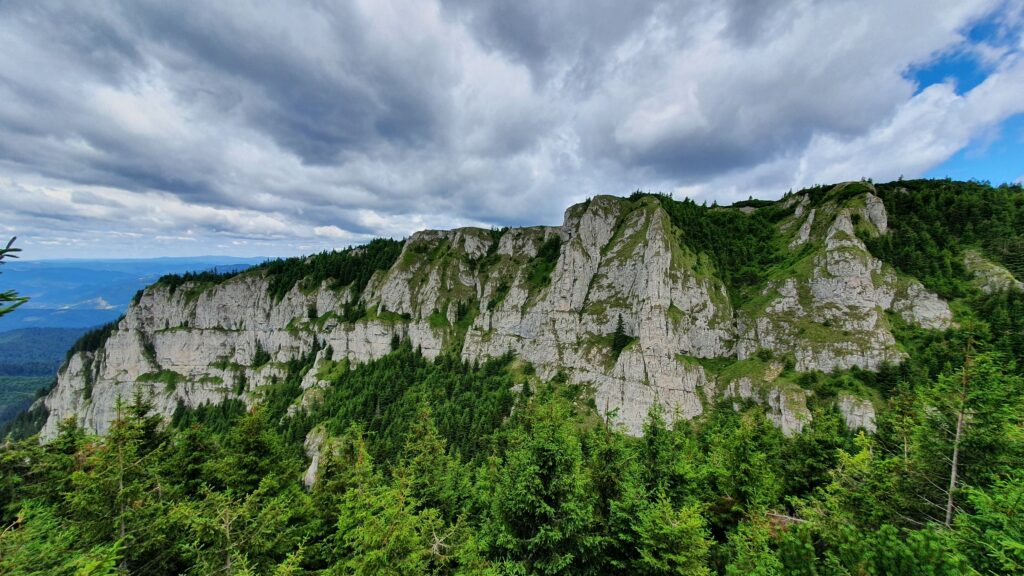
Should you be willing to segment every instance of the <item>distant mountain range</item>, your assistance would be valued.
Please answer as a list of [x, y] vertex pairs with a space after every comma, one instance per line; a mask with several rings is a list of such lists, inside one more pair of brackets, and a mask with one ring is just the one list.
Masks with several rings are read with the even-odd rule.
[[81, 328], [90, 327], [113, 321], [121, 315], [136, 292], [166, 274], [210, 270], [223, 272], [247, 268], [267, 258], [203, 257], [103, 260], [72, 259], [27, 261], [7, 261], [0, 269], [0, 288], [15, 290], [31, 300], [12, 313], [0, 319], [0, 332], [32, 327]]

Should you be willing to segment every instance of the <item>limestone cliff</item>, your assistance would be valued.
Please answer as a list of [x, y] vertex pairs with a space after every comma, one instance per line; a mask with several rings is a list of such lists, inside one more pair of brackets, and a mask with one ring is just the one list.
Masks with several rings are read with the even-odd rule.
[[[226, 398], [256, 401], [262, 386], [286, 374], [286, 361], [314, 354], [316, 359], [301, 383], [306, 392], [293, 409], [315, 401], [322, 366], [338, 362], [357, 363], [385, 355], [396, 340], [407, 340], [429, 358], [447, 352], [471, 361], [513, 352], [547, 378], [563, 370], [572, 381], [590, 386], [599, 411], [613, 414], [630, 433], [639, 433], [650, 406], [660, 403], [671, 417], [691, 418], [702, 413], [707, 402], [723, 395], [766, 403], [771, 418], [787, 433], [797, 433], [810, 418], [805, 393], [786, 374], [858, 366], [869, 370], [903, 358], [889, 325], [890, 314], [929, 329], [949, 326], [953, 318], [945, 302], [874, 258], [857, 235], [887, 233], [885, 205], [864, 185], [857, 182], [816, 200], [793, 194], [779, 204], [778, 239], [790, 255], [771, 275], [756, 297], [735, 306], [707, 254], [695, 252], [656, 197], [640, 196], [630, 200], [603, 195], [567, 209], [562, 226], [496, 230], [470, 229], [418, 232], [408, 239], [393, 264], [376, 272], [364, 287], [296, 284], [282, 296], [273, 297], [266, 269], [258, 268], [218, 283], [193, 282], [174, 287], [159, 283], [145, 290], [100, 349], [75, 354], [61, 370], [56, 388], [43, 400], [50, 413], [41, 435], [52, 438], [60, 421], [71, 416], [87, 428], [103, 433], [113, 418], [116, 400], [141, 393], [152, 399], [160, 415]], [[845, 402], [851, 426], [873, 428], [873, 418], [855, 398]], [[616, 355], [610, 338], [620, 320], [632, 342]], [[353, 308], [361, 312], [353, 322], [344, 320]]]
[[903, 358], [888, 324], [886, 313], [895, 313], [908, 322], [928, 328], [944, 328], [952, 323], [952, 315], [947, 305], [915, 280], [901, 277], [891, 268], [872, 256], [858, 237], [855, 225], [863, 233], [874, 235], [885, 233], [887, 226], [886, 214], [880, 200], [868, 190], [848, 200], [830, 202], [806, 212], [807, 196], [792, 196], [787, 202], [796, 205], [793, 216], [781, 222], [782, 230], [798, 229], [789, 245], [794, 251], [790, 262], [779, 270], [758, 299], [747, 304], [738, 314], [738, 358], [749, 358], [761, 349], [792, 356], [797, 371], [844, 369], [854, 367], [876, 369], [885, 362], [898, 362]]

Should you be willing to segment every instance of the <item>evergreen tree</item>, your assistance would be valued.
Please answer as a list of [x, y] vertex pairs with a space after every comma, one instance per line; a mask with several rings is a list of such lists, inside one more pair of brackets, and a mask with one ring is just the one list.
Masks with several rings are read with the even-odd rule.
[[552, 396], [548, 401], [536, 401], [525, 407], [520, 426], [513, 429], [507, 441], [509, 448], [497, 476], [492, 507], [487, 529], [493, 548], [492, 556], [509, 559], [509, 569], [541, 574], [582, 574], [593, 568], [595, 559], [593, 527], [594, 511], [588, 476], [585, 472], [579, 436], [571, 424], [568, 408], [562, 400]]
[[958, 492], [964, 484], [980, 484], [993, 475], [1011, 470], [1022, 454], [1022, 446], [1016, 424], [1024, 408], [1024, 379], [1012, 373], [1016, 368], [997, 353], [981, 353], [974, 356], [969, 353], [960, 370], [943, 374], [921, 395], [920, 422], [915, 432], [918, 466], [923, 486], [922, 500], [931, 503], [933, 509], [925, 512], [927, 518], [937, 520], [949, 527], [960, 507]]
[[[20, 296], [13, 290], [8, 290], [0, 292], [0, 317], [9, 313], [28, 300], [28, 298]], [[15, 252], [19, 252], [20, 248], [14, 248], [13, 244], [16, 239], [12, 237], [5, 247], [0, 248], [0, 264], [3, 264], [4, 258], [17, 258]]]
[[640, 510], [633, 523], [637, 538], [638, 559], [634, 564], [631, 573], [649, 575], [678, 575], [697, 576], [710, 574], [707, 564], [711, 541], [699, 509], [695, 506], [676, 508], [663, 494]]
[[956, 518], [958, 547], [970, 560], [972, 566], [981, 574], [1015, 574], [1024, 573], [1024, 471], [1016, 470], [998, 479], [989, 490], [967, 487], [963, 493], [972, 512], [961, 512]]
[[630, 342], [631, 338], [626, 334], [622, 316], [619, 314], [617, 321], [615, 331], [612, 338], [612, 354], [616, 359]]

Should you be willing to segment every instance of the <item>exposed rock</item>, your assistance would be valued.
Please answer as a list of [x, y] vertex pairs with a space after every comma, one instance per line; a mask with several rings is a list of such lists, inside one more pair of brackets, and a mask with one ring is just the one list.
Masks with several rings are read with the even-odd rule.
[[782, 203], [784, 208], [794, 207], [794, 218], [800, 218], [805, 212], [810, 203], [809, 196], [801, 194], [802, 195], [792, 195]]
[[871, 401], [848, 394], [840, 394], [838, 398], [837, 406], [839, 410], [844, 417], [847, 428], [851, 430], [862, 429], [870, 433], [876, 432], [875, 415], [875, 408]]
[[[597, 404], [603, 410], [617, 410], [620, 422], [632, 433], [638, 433], [650, 407], [657, 402], [664, 406], [667, 413], [690, 418], [703, 412], [697, 389], [708, 384], [702, 368], [678, 362], [675, 354], [709, 357], [730, 355], [732, 334], [731, 311], [723, 284], [716, 279], [699, 275], [693, 269], [697, 257], [680, 246], [670, 230], [669, 218], [653, 198], [632, 206], [612, 197], [596, 197], [585, 208], [571, 207], [565, 218], [563, 248], [549, 287], [535, 292], [520, 274], [499, 307], [481, 313], [467, 335], [462, 357], [469, 359], [498, 356], [510, 350], [537, 366], [542, 376], [551, 376], [562, 368], [569, 371], [574, 381], [594, 384]], [[618, 316], [638, 342], [622, 353], [615, 364], [608, 364], [609, 348], [600, 338], [613, 332]]]
[[[780, 357], [792, 356], [798, 371], [846, 369], [856, 366], [875, 370], [884, 363], [901, 361], [905, 355], [897, 346], [885, 316], [887, 309], [898, 313], [907, 321], [928, 328], [945, 328], [952, 324], [952, 314], [947, 304], [914, 280], [900, 277], [895, 271], [870, 254], [855, 232], [850, 216], [852, 208], [847, 205], [826, 204], [812, 209], [816, 222], [807, 226], [809, 237], [801, 242], [804, 226], [794, 236], [795, 245], [810, 243], [817, 248], [794, 265], [789, 277], [770, 282], [763, 292], [763, 300], [742, 310], [738, 316], [739, 340], [737, 350], [740, 359], [749, 358], [761, 348], [770, 350]], [[887, 221], [881, 202], [869, 200], [868, 216], [875, 227], [884, 228]]]
[[[812, 422], [812, 416], [806, 405], [806, 398], [811, 393], [791, 384], [776, 382], [785, 367], [781, 363], [772, 362], [759, 371], [729, 381], [722, 390], [722, 398], [738, 398], [753, 401], [760, 404], [766, 404], [768, 408], [766, 415], [787, 437], [801, 432], [804, 426]], [[733, 403], [734, 410], [740, 408], [739, 403]]]
[[[599, 411], [617, 413], [619, 423], [630, 433], [639, 434], [650, 407], [659, 403], [671, 417], [690, 418], [703, 413], [702, 399], [719, 396], [715, 386], [727, 386], [721, 394], [754, 399], [767, 405], [772, 419], [789, 435], [809, 421], [805, 392], [774, 381], [777, 372], [758, 381], [718, 383], [695, 359], [722, 358], [748, 359], [764, 348], [802, 371], [857, 367], [871, 369], [903, 358], [886, 320], [887, 310], [926, 328], [948, 327], [953, 319], [945, 302], [871, 256], [857, 236], [851, 215], [860, 214], [862, 226], [884, 234], [888, 221], [881, 201], [869, 192], [840, 204], [829, 200], [812, 205], [807, 195], [792, 195], [782, 204], [795, 212], [778, 224], [783, 236], [804, 257], [773, 277], [760, 296], [734, 312], [727, 292], [707, 256], [693, 253], [656, 198], [625, 199], [601, 196], [567, 209], [562, 226], [511, 229], [503, 232], [469, 228], [414, 233], [391, 269], [376, 272], [360, 295], [344, 287], [294, 288], [275, 301], [261, 272], [244, 273], [214, 286], [186, 283], [173, 291], [161, 284], [147, 288], [100, 350], [73, 355], [44, 403], [51, 413], [41, 435], [52, 439], [60, 421], [71, 416], [88, 429], [102, 433], [108, 429], [117, 397], [130, 401], [136, 392], [152, 399], [157, 413], [169, 418], [179, 405], [190, 408], [232, 397], [254, 403], [255, 390], [284, 375], [283, 362], [304, 357], [313, 365], [302, 381], [303, 394], [293, 411], [315, 402], [324, 385], [317, 371], [328, 362], [362, 363], [389, 353], [395, 339], [407, 340], [430, 358], [449, 351], [471, 362], [514, 352], [547, 379], [563, 369], [573, 382], [591, 385]], [[557, 236], [561, 247], [547, 283], [530, 275], [541, 246]], [[609, 341], [620, 316], [632, 343], [614, 359]], [[346, 303], [367, 309], [367, 317], [352, 324], [339, 320]], [[160, 374], [177, 382], [172, 386], [156, 381]], [[272, 361], [255, 366], [265, 351]]]
[[806, 400], [807, 392], [798, 388], [773, 388], [768, 391], [767, 400], [770, 409], [767, 416], [786, 436], [791, 436], [802, 432], [804, 425], [811, 421], [811, 415], [806, 406]]
[[975, 283], [981, 291], [989, 294], [1001, 291], [1012, 290], [1024, 291], [1024, 283], [1016, 279], [1011, 272], [1004, 267], [986, 258], [974, 250], [967, 250], [964, 255], [964, 265], [974, 275]]
[[318, 478], [319, 467], [322, 449], [326, 439], [326, 432], [322, 426], [317, 426], [307, 434], [304, 443], [304, 447], [305, 453], [310, 462], [303, 476], [303, 484], [308, 488], [312, 488]]
[[900, 314], [905, 321], [930, 329], [942, 329], [949, 328], [952, 324], [952, 313], [947, 303], [935, 294], [928, 291], [918, 282], [910, 281], [899, 285], [894, 298], [892, 309]]
[[[742, 377], [731, 382], [723, 389], [723, 397], [728, 398], [739, 398], [748, 400], [752, 400], [756, 402], [763, 402], [763, 398], [759, 394], [755, 392], [754, 381], [751, 377]], [[737, 403], [733, 404], [734, 409], [738, 410], [741, 406]]]
[[[790, 249], [794, 249], [802, 245], [808, 241], [810, 234], [811, 228], [813, 224], [815, 215], [815, 209], [811, 209], [803, 223], [800, 227], [795, 238], [790, 242], [789, 247]], [[798, 208], [803, 208], [801, 204]]]
[[872, 223], [879, 234], [886, 234], [888, 229], [888, 220], [887, 213], [883, 201], [878, 197], [871, 193], [867, 193], [865, 210], [868, 221]]

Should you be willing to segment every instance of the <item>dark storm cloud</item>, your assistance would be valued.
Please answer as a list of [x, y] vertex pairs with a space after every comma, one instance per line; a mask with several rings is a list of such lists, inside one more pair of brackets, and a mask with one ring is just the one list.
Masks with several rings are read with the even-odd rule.
[[[173, 50], [186, 68], [198, 68], [205, 88], [239, 103], [248, 121], [309, 163], [331, 164], [347, 151], [371, 149], [384, 141], [402, 146], [421, 146], [440, 137], [445, 75], [432, 51], [424, 51], [412, 61], [392, 61], [382, 56], [367, 33], [372, 25], [355, 7], [317, 5], [317, 9], [303, 18], [287, 8], [280, 11], [278, 23], [293, 21], [281, 35], [267, 34], [261, 22], [250, 22], [241, 14], [249, 8], [233, 9], [226, 4], [212, 10], [206, 5], [182, 7], [174, 3], [160, 2], [135, 6], [132, 12], [146, 37]], [[328, 33], [323, 36], [302, 37], [302, 29], [315, 23], [327, 27]], [[178, 71], [189, 77], [196, 73], [186, 69]]]
[[608, 49], [615, 46], [637, 30], [663, 3], [644, 0], [633, 2], [618, 2], [614, 0], [596, 0], [589, 2], [571, 2], [553, 3], [542, 0], [527, 0], [516, 2], [477, 2], [470, 0], [443, 0], [442, 4], [451, 15], [468, 25], [475, 40], [487, 49], [501, 51], [515, 61], [527, 65], [540, 82], [546, 82], [561, 66], [576, 71], [581, 80], [585, 73], [596, 74], [595, 63], [608, 55]]
[[[1022, 77], [1018, 46], [971, 45], [963, 33], [977, 19], [1002, 10], [1002, 27], [1019, 27], [1020, 1], [937, 1], [925, 15], [914, 2], [651, 1], [389, 2], [64, 2], [36, 0], [0, 2], [0, 192], [15, 208], [0, 230], [24, 230], [28, 248], [35, 236], [109, 235], [116, 240], [138, 234], [189, 239], [206, 251], [290, 253], [362, 241], [374, 235], [402, 236], [425, 226], [556, 223], [567, 204], [591, 195], [645, 188], [722, 198], [777, 192], [824, 179], [921, 173], [1022, 106], [1014, 95]], [[903, 72], [953, 49], [975, 49], [994, 62], [990, 78], [963, 96], [938, 85], [921, 92]]]

